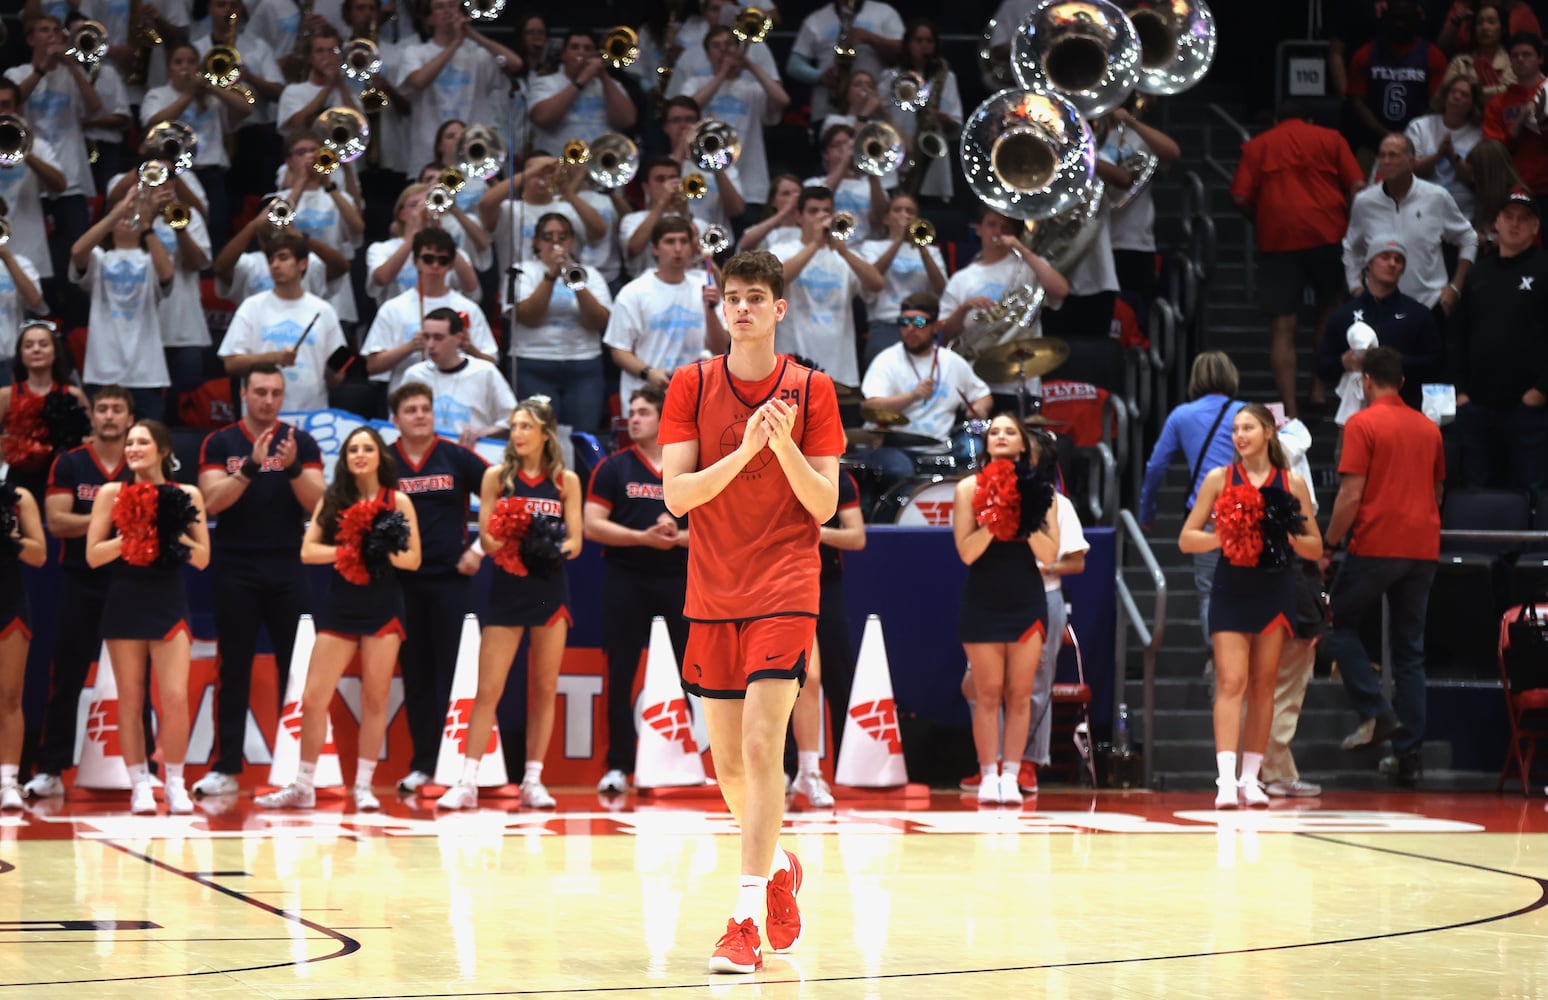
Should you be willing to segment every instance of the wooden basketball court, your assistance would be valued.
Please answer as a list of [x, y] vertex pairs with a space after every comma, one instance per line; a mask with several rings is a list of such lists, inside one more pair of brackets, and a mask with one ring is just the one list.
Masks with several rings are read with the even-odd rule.
[[418, 800], [392, 801], [382, 815], [354, 815], [339, 798], [304, 813], [260, 813], [246, 797], [201, 805], [194, 817], [132, 817], [121, 802], [57, 800], [0, 818], [0, 998], [341, 998], [607, 995], [785, 997], [1539, 997], [1548, 996], [1548, 813], [1543, 800], [1481, 794], [1341, 793], [1252, 813], [1214, 813], [1209, 793], [1048, 793], [1019, 810], [981, 810], [958, 795], [789, 816], [785, 843], [803, 860], [805, 937], [793, 955], [765, 955], [765, 970], [749, 977], [711, 975], [704, 967], [732, 903], [737, 858], [731, 823], [716, 801], [607, 808], [594, 793], [561, 794], [559, 812], [516, 811], [514, 799], [467, 814], [438, 816]]

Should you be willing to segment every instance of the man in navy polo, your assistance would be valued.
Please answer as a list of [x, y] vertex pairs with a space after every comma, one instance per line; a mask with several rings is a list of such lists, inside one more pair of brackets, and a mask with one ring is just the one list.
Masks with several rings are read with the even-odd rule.
[[628, 416], [631, 446], [607, 457], [593, 472], [584, 510], [585, 537], [604, 546], [604, 574], [601, 592], [602, 645], [608, 662], [608, 732], [607, 769], [597, 790], [610, 795], [624, 793], [635, 764], [636, 736], [634, 726], [633, 686], [641, 651], [648, 642], [652, 620], [658, 614], [666, 619], [676, 654], [681, 662], [688, 632], [683, 612], [687, 580], [687, 519], [676, 519], [666, 510], [661, 474], [662, 450], [657, 435], [666, 390], [649, 382], [631, 393]]
[[266, 628], [276, 660], [279, 699], [284, 698], [299, 616], [307, 612], [311, 602], [299, 555], [303, 527], [326, 488], [319, 446], [307, 432], [278, 421], [284, 402], [287, 380], [278, 365], [260, 362], [245, 371], [241, 394], [245, 414], [241, 420], [207, 436], [201, 449], [198, 483], [214, 526], [212, 536], [213, 606], [219, 649], [216, 726], [216, 755], [209, 772], [191, 788], [196, 796], [234, 794], [239, 790], [236, 776], [241, 774], [250, 698], [252, 666], [260, 628]]
[[399, 574], [406, 609], [405, 638], [398, 656], [404, 685], [405, 711], [414, 750], [409, 773], [398, 782], [400, 792], [415, 793], [434, 773], [459, 647], [463, 620], [470, 607], [470, 580], [479, 569], [482, 553], [468, 544], [469, 499], [478, 496], [487, 462], [469, 449], [437, 436], [435, 428], [435, 393], [426, 383], [408, 380], [389, 396], [389, 409], [400, 436], [389, 447], [397, 466], [400, 490], [410, 498], [417, 516], [421, 540], [422, 561], [419, 570]]

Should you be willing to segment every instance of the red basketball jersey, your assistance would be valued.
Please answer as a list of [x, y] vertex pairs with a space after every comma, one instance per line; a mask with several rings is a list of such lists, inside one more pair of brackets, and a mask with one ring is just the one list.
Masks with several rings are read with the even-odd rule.
[[[689, 573], [685, 617], [697, 621], [735, 621], [785, 614], [817, 615], [820, 583], [819, 524], [799, 502], [773, 452], [766, 446], [718, 496], [690, 512]], [[669, 387], [658, 436], [663, 445], [698, 440], [698, 470], [705, 469], [740, 447], [748, 417], [775, 396], [798, 408], [793, 436], [802, 453], [810, 457], [840, 456], [845, 442], [832, 380], [781, 355], [771, 376], [753, 384], [732, 377], [725, 355], [678, 370]]]

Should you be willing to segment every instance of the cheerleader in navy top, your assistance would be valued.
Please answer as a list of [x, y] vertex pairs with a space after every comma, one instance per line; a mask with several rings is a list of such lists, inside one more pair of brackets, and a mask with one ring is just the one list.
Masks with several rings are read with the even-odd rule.
[[35, 500], [44, 496], [50, 468], [56, 457], [79, 445], [91, 431], [87, 400], [82, 390], [70, 384], [70, 365], [57, 346], [52, 327], [38, 323], [23, 326], [11, 364], [12, 384], [0, 389], [0, 427], [4, 428], [4, 458], [9, 467], [8, 482], [31, 492]]
[[[1030, 696], [1046, 632], [1046, 604], [1039, 561], [1052, 565], [1059, 549], [1056, 521], [1045, 518], [1053, 499], [1052, 486], [1027, 464], [1032, 448], [1027, 431], [1012, 414], [999, 414], [991, 421], [986, 436], [987, 467], [957, 484], [952, 523], [958, 554], [968, 566], [958, 618], [958, 632], [972, 671], [977, 695], [973, 708], [974, 739], [982, 775], [978, 793], [979, 803], [1020, 805], [1023, 800], [1018, 785], [1020, 748], [1025, 746], [1030, 723]], [[1004, 747], [1012, 749], [1011, 757], [1000, 767], [1000, 711], [1004, 710]]]
[[36, 499], [26, 490], [0, 480], [0, 810], [19, 810], [23, 808], [23, 795], [18, 783], [23, 736], [22, 691], [27, 658], [30, 646], [29, 606], [20, 565], [41, 566], [46, 559], [46, 545]]
[[362, 425], [345, 437], [329, 487], [318, 504], [301, 542], [302, 563], [334, 567], [317, 621], [317, 632], [303, 692], [299, 766], [293, 783], [254, 800], [263, 808], [311, 808], [315, 803], [315, 770], [327, 732], [327, 712], [340, 678], [358, 650], [361, 664], [362, 706], [357, 764], [352, 793], [358, 812], [381, 808], [372, 788], [377, 751], [386, 736], [389, 687], [402, 638], [403, 598], [396, 571], [413, 571], [420, 566], [421, 554], [416, 515], [408, 498], [397, 490], [397, 466], [377, 431]]
[[118, 690], [120, 747], [132, 781], [131, 811], [152, 814], [156, 808], [147, 761], [147, 738], [142, 726], [142, 709], [147, 693], [147, 657], [155, 671], [160, 704], [158, 740], [166, 775], [165, 795], [170, 813], [191, 813], [193, 804], [184, 785], [183, 764], [189, 733], [187, 686], [191, 643], [184, 578], [184, 562], [202, 571], [208, 564], [210, 547], [202, 495], [195, 487], [170, 482], [173, 459], [170, 431], [157, 421], [143, 420], [133, 425], [126, 436], [124, 457], [134, 481], [108, 483], [96, 493], [86, 537], [86, 560], [91, 567], [111, 567], [100, 631], [107, 648]]
[[[1281, 647], [1294, 621], [1296, 557], [1315, 560], [1322, 552], [1321, 536], [1302, 512], [1312, 510], [1306, 482], [1288, 470], [1271, 412], [1260, 404], [1249, 404], [1234, 415], [1232, 430], [1236, 462], [1208, 472], [1179, 537], [1179, 547], [1185, 554], [1221, 550], [1211, 593], [1208, 628], [1212, 638], [1216, 679], [1214, 726], [1218, 773], [1216, 807], [1267, 806], [1269, 799], [1257, 780], [1272, 721], [1274, 693]], [[1246, 725], [1241, 724], [1243, 698], [1247, 704]], [[1240, 778], [1237, 749], [1241, 747]]]
[[485, 471], [480, 493], [479, 542], [495, 563], [480, 643], [478, 695], [469, 717], [461, 779], [437, 800], [441, 809], [466, 809], [477, 805], [477, 772], [490, 735], [496, 708], [524, 630], [530, 628], [525, 766], [519, 801], [525, 807], [552, 808], [556, 803], [541, 781], [542, 768], [553, 727], [557, 685], [570, 619], [565, 561], [579, 555], [583, 536], [582, 492], [578, 476], [564, 465], [553, 408], [546, 397], [534, 396], [520, 402], [510, 416], [510, 436], [502, 463]]

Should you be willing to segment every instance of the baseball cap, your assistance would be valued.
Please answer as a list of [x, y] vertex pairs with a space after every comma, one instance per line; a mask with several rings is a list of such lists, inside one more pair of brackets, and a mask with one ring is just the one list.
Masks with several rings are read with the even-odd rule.
[[1519, 187], [1513, 187], [1509, 193], [1505, 205], [1522, 204], [1540, 218], [1540, 211], [1536, 199], [1527, 191]]

